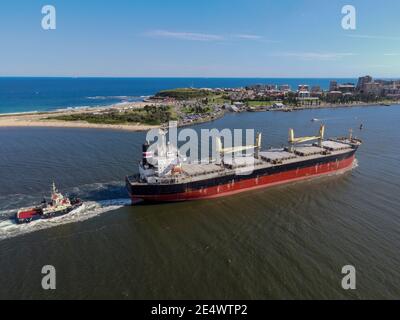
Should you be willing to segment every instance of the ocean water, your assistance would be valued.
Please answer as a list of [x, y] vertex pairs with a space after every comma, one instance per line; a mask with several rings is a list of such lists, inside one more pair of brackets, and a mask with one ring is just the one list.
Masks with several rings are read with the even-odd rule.
[[[144, 133], [80, 129], [30, 128], [0, 128], [0, 298], [53, 299], [69, 298], [174, 299], [396, 299], [400, 299], [400, 203], [400, 129], [400, 106], [310, 110], [288, 113], [275, 112], [230, 114], [217, 121], [194, 126], [197, 131], [203, 128], [253, 128], [263, 133], [263, 147], [285, 145], [288, 127], [293, 127], [298, 134], [314, 134], [321, 123], [309, 121], [316, 117], [326, 124], [328, 136], [345, 135], [350, 127], [365, 142], [357, 154], [358, 166], [348, 173], [211, 200], [181, 203], [130, 206], [123, 180], [126, 175], [136, 172]], [[82, 197], [88, 204], [80, 211], [53, 221], [23, 226], [14, 225], [11, 220], [18, 207], [35, 203], [48, 193], [54, 179], [61, 190]], [[49, 292], [41, 289], [41, 267], [51, 264], [57, 269], [57, 290]], [[354, 265], [357, 271], [357, 290], [344, 291], [341, 287], [343, 265]], [[364, 123], [364, 130], [358, 131], [359, 124]]]
[[[0, 77], [0, 114], [7, 113], [38, 111], [47, 111], [59, 109], [111, 105], [109, 104], [137, 101], [141, 101], [146, 96], [153, 95], [161, 90], [182, 87], [207, 87], [211, 88], [222, 87], [240, 87], [253, 84], [290, 84], [294, 89], [299, 84], [321, 85], [322, 88], [328, 88], [330, 79], [305, 79], [241, 78], [5, 78]], [[355, 79], [336, 79], [341, 82], [355, 82]]]

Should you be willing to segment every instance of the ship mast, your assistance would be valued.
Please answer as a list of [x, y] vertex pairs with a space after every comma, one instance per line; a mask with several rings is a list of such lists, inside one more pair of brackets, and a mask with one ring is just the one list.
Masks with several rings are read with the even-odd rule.
[[53, 180], [52, 189], [52, 194], [56, 194], [58, 191], [55, 185], [55, 183]]
[[324, 138], [325, 132], [325, 126], [323, 125], [320, 126], [319, 135], [317, 136], [313, 136], [297, 137], [296, 139], [293, 129], [289, 129], [289, 142], [291, 146], [291, 151], [293, 151], [294, 145], [299, 144], [297, 143], [302, 143], [310, 141], [318, 140], [319, 142], [319, 146], [321, 146]]
[[219, 153], [221, 157], [222, 160], [225, 154], [233, 154], [249, 150], [254, 150], [255, 154], [255, 158], [258, 158], [259, 150], [261, 149], [262, 135], [261, 133], [258, 133], [256, 140], [256, 144], [254, 145], [248, 145], [231, 147], [223, 148], [222, 145], [221, 138], [219, 137], [216, 138], [216, 149], [217, 153]]

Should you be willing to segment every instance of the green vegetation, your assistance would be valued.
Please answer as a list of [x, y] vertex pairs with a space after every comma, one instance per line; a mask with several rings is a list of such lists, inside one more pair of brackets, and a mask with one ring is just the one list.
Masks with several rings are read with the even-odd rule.
[[206, 90], [187, 88], [179, 88], [177, 89], [169, 90], [165, 90], [161, 91], [156, 94], [156, 97], [169, 98], [173, 98], [179, 100], [189, 100], [194, 99], [205, 98], [211, 95], [213, 95], [214, 94]]
[[81, 113], [49, 117], [45, 119], [50, 120], [75, 121], [84, 121], [95, 124], [122, 124], [139, 123], [151, 125], [159, 125], [167, 122], [171, 120], [176, 120], [176, 113], [172, 106], [162, 106], [158, 107], [152, 106], [146, 106], [142, 109], [121, 112], [117, 111], [110, 111], [98, 113]]
[[231, 103], [231, 99], [226, 95], [218, 93], [213, 93], [215, 94], [210, 94], [208, 97], [204, 98], [202, 102], [206, 104], [220, 104]]
[[253, 100], [249, 100], [245, 102], [248, 107], [258, 107], [271, 106], [277, 101], [263, 101]]
[[181, 109], [182, 112], [189, 115], [192, 114], [202, 114], [202, 115], [211, 113], [212, 111], [213, 113], [213, 109], [211, 106], [207, 105], [196, 105], [194, 106], [185, 106], [182, 108]]
[[283, 101], [284, 104], [288, 106], [293, 106], [298, 107], [299, 105], [299, 101], [297, 99], [297, 95], [294, 93], [293, 92], [289, 92], [285, 97]]

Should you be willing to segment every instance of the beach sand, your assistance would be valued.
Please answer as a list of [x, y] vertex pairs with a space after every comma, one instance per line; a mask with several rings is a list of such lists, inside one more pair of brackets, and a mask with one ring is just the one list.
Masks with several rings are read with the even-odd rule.
[[51, 120], [47, 120], [46, 117], [86, 113], [99, 112], [109, 110], [122, 110], [138, 108], [142, 108], [146, 105], [150, 105], [152, 103], [136, 102], [131, 103], [120, 104], [104, 107], [96, 107], [80, 109], [69, 109], [47, 112], [26, 113], [14, 114], [0, 114], [0, 127], [41, 127], [90, 128], [121, 130], [134, 131], [145, 131], [159, 127], [139, 123], [135, 124], [119, 124], [115, 125], [107, 124], [94, 124], [86, 122], [74, 121]]

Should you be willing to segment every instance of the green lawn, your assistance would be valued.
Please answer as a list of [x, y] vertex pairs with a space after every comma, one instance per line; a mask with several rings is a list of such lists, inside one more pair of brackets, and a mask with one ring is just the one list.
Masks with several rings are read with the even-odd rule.
[[268, 106], [272, 106], [272, 105], [277, 102], [273, 101], [247, 101], [246, 104], [250, 107]]
[[169, 90], [164, 90], [157, 93], [155, 97], [172, 98], [179, 100], [188, 100], [202, 98], [206, 98], [213, 95], [213, 93], [205, 90], [188, 88], [179, 88], [175, 89]]

